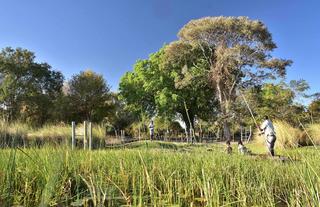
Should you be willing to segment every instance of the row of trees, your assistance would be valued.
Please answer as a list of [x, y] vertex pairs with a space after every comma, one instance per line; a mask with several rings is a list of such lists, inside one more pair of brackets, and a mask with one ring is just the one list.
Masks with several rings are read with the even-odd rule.
[[65, 82], [62, 73], [52, 70], [50, 65], [46, 63], [36, 63], [34, 53], [24, 49], [19, 48], [15, 49], [9, 48], [4, 48], [0, 54], [0, 95], [1, 113], [3, 120], [10, 122], [15, 121], [23, 121], [35, 125], [41, 125], [49, 121], [53, 122], [68, 121], [72, 120], [81, 121], [87, 119], [97, 121], [101, 121], [108, 113], [108, 105], [112, 95], [109, 87], [103, 77], [89, 70], [73, 76], [69, 81]]
[[286, 74], [286, 68], [291, 65], [292, 61], [273, 57], [272, 53], [276, 46], [267, 28], [262, 22], [242, 17], [207, 17], [191, 21], [182, 28], [178, 34], [179, 39], [165, 46], [145, 60], [139, 60], [135, 65], [133, 71], [125, 74], [120, 83], [120, 94], [129, 109], [139, 114], [146, 113], [150, 116], [163, 116], [168, 119], [173, 120], [181, 118], [184, 122], [188, 131], [202, 125], [195, 126], [195, 122], [202, 123], [222, 125], [225, 139], [230, 140], [231, 136], [230, 129], [237, 123], [253, 124], [247, 109], [243, 102], [241, 93], [246, 96], [256, 114], [262, 116], [267, 114], [275, 118], [284, 119], [295, 124], [301, 121], [313, 120], [317, 113], [315, 107], [317, 100], [310, 105], [309, 110], [295, 101], [298, 96], [306, 97], [305, 91], [310, 87], [304, 80], [292, 81], [288, 84], [283, 82]]
[[[89, 120], [100, 123], [104, 122], [116, 130], [127, 128], [146, 130], [147, 121], [156, 116], [156, 127], [163, 129], [171, 129], [180, 130], [177, 121], [185, 124], [188, 133], [191, 129], [204, 130], [222, 126], [225, 138], [230, 140], [231, 136], [230, 130], [236, 126], [253, 124], [243, 99], [244, 96], [258, 118], [267, 114], [274, 118], [283, 119], [293, 124], [315, 122], [320, 120], [320, 99], [316, 95], [310, 96], [305, 94], [309, 87], [305, 80], [285, 82], [286, 69], [293, 61], [273, 57], [272, 52], [276, 47], [268, 30], [262, 22], [242, 17], [209, 17], [191, 21], [182, 28], [178, 34], [179, 39], [166, 45], [146, 59], [137, 61], [132, 71], [127, 73], [120, 79], [119, 94], [111, 92], [106, 80], [100, 75], [90, 70], [84, 71], [72, 76], [70, 80], [66, 81], [62, 73], [54, 70], [46, 63], [36, 63], [35, 54], [25, 49], [4, 48], [0, 54], [0, 112], [4, 121], [23, 121], [35, 125], [40, 125], [50, 122], [64, 122]], [[300, 98], [314, 98], [309, 106], [302, 105], [296, 101]]]

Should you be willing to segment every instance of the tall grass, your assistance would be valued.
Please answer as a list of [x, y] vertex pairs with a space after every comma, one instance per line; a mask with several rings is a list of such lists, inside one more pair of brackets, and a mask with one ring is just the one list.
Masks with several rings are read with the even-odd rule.
[[[48, 124], [41, 127], [37, 128], [32, 127], [24, 123], [16, 122], [14, 123], [0, 122], [0, 147], [12, 146], [14, 141], [14, 145], [19, 146], [32, 146], [55, 145], [63, 145], [71, 143], [71, 124]], [[102, 146], [106, 143], [117, 143], [122, 140], [115, 140], [114, 137], [106, 137], [105, 126], [97, 124], [92, 124], [92, 130], [93, 144], [96, 146]], [[76, 128], [76, 132], [79, 142], [82, 141], [83, 133], [83, 124], [78, 124]]]
[[[13, 155], [10, 150], [0, 150], [0, 206], [4, 205], [10, 200], [12, 205], [35, 206], [85, 206], [90, 204], [97, 206], [238, 206], [319, 206], [320, 179], [319, 177], [320, 167], [318, 160], [320, 152], [312, 148], [302, 148], [286, 151], [286, 154], [298, 156], [301, 161], [296, 162], [292, 161], [285, 163], [276, 160], [225, 154], [219, 147], [211, 146], [214, 150], [208, 151], [206, 147], [201, 146], [179, 145], [168, 148], [165, 143], [143, 142], [140, 148], [102, 151], [72, 151], [56, 148], [30, 149], [23, 151], [17, 151], [14, 160], [8, 158]], [[8, 173], [9, 169], [13, 162], [15, 167], [13, 173]]]
[[14, 123], [0, 122], [0, 147], [2, 147], [11, 146], [16, 144], [21, 145], [25, 145], [26, 143], [27, 133], [33, 129], [25, 123], [15, 122]]
[[311, 138], [313, 140], [314, 144], [320, 145], [320, 124], [312, 124], [308, 126], [307, 129], [308, 134]]
[[[288, 123], [283, 121], [276, 120], [275, 122], [274, 120], [274, 126], [276, 134], [277, 139], [276, 144], [276, 148], [284, 149], [285, 148], [292, 148], [300, 146], [298, 145], [303, 145], [303, 146], [311, 144], [305, 132], [299, 129], [300, 128], [295, 128]], [[265, 135], [259, 135], [259, 132], [256, 130], [254, 134], [254, 140], [259, 144], [265, 144]]]

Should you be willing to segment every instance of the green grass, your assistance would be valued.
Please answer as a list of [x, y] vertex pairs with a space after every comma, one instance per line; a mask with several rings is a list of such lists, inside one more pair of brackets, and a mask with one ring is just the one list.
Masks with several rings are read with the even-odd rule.
[[[26, 124], [18, 122], [12, 123], [7, 123], [0, 121], [0, 147], [12, 146], [14, 140], [15, 145], [22, 146], [38, 146], [49, 145], [53, 146], [62, 145], [70, 145], [71, 141], [71, 124], [48, 124], [37, 128], [29, 126]], [[97, 148], [104, 145], [104, 143], [118, 143], [122, 141], [113, 137], [106, 137], [105, 131], [105, 127], [103, 125], [93, 124], [92, 127], [93, 147]], [[78, 124], [76, 128], [76, 135], [81, 135], [77, 138], [82, 141], [83, 128], [83, 124]]]
[[[18, 150], [10, 149], [0, 150], [0, 206], [22, 205], [27, 206], [85, 206], [89, 204], [111, 206], [234, 206], [320, 206], [320, 180], [319, 176], [320, 170], [319, 159], [320, 153], [317, 149], [309, 147], [278, 151], [281, 154], [299, 161], [290, 161], [282, 162], [277, 159], [268, 159], [252, 156], [242, 156], [235, 152], [231, 155], [225, 154], [223, 145], [202, 145], [178, 144], [162, 142], [142, 142], [130, 144], [113, 149], [90, 151], [75, 150], [71, 151], [67, 148], [50, 148]], [[250, 144], [249, 148], [255, 152], [262, 152], [266, 149]]]

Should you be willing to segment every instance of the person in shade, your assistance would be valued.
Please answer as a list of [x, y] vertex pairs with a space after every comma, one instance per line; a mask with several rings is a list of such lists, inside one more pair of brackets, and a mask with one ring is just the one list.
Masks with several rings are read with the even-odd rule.
[[226, 149], [227, 154], [231, 154], [232, 153], [232, 149], [230, 141], [228, 140], [226, 143], [227, 146]]
[[259, 134], [264, 134], [268, 150], [271, 156], [275, 156], [274, 146], [275, 146], [276, 139], [276, 135], [274, 127], [272, 122], [267, 115], [266, 117], [265, 115], [265, 119], [259, 128], [261, 133]]
[[252, 154], [250, 150], [246, 147], [244, 145], [242, 141], [240, 139], [238, 142], [238, 150], [240, 154], [245, 155], [251, 155]]
[[154, 124], [152, 119], [149, 125], [150, 139], [151, 140], [155, 139], [154, 138]]

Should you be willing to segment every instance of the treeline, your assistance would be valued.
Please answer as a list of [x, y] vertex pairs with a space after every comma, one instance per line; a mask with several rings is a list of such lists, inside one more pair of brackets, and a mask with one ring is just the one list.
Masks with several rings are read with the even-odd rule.
[[[203, 133], [221, 128], [226, 139], [230, 139], [232, 131], [236, 130], [241, 125], [245, 126], [254, 125], [245, 102], [248, 103], [258, 121], [266, 114], [272, 118], [284, 120], [296, 126], [320, 121], [320, 99], [319, 94], [307, 94], [309, 87], [308, 83], [303, 80], [285, 81], [287, 67], [291, 65], [293, 61], [272, 57], [272, 51], [277, 47], [263, 22], [241, 17], [208, 17], [189, 22], [178, 33], [178, 40], [168, 44], [144, 60], [138, 60], [131, 72], [127, 72], [121, 79], [118, 93], [111, 92], [110, 87], [103, 76], [90, 70], [83, 71], [66, 80], [61, 72], [52, 69], [48, 63], [39, 63], [35, 61], [35, 54], [25, 49], [8, 47], [1, 50], [0, 57], [0, 112], [4, 122], [24, 122], [34, 126], [41, 126], [48, 123], [69, 123], [73, 121], [81, 122], [85, 120], [90, 120], [97, 123], [104, 123], [109, 129], [117, 132], [124, 129], [133, 136], [146, 132], [149, 121], [153, 118], [157, 131], [182, 131], [179, 123], [184, 123], [188, 132], [196, 131]], [[311, 100], [309, 105], [300, 104], [298, 99], [307, 99]]]
[[91, 120], [98, 122], [102, 121], [107, 115], [110, 109], [110, 101], [114, 95], [110, 92], [110, 88], [105, 80], [102, 76], [90, 70], [84, 71], [72, 76], [70, 80], [66, 81], [62, 73], [58, 71], [53, 70], [49, 64], [36, 62], [34, 53], [25, 49], [18, 48], [14, 49], [8, 47], [3, 49], [0, 54], [0, 76], [1, 80], [0, 85], [0, 93], [1, 115], [3, 120], [9, 122], [14, 122], [18, 121], [30, 123], [32, 125], [42, 125], [48, 122], [68, 122], [72, 120], [78, 121]]
[[55, 124], [70, 124], [72, 120], [80, 123], [86, 120], [105, 125], [110, 132], [117, 134], [126, 128], [134, 122], [135, 118], [125, 107], [124, 102], [119, 99], [118, 94], [110, 91], [110, 87], [102, 75], [98, 74], [91, 70], [82, 71], [72, 76], [70, 80], [66, 80], [62, 73], [53, 69], [48, 63], [40, 63], [36, 62], [34, 53], [26, 49], [8, 47], [1, 50], [0, 55], [0, 116], [5, 125], [14, 127], [13, 123], [18, 123], [17, 126], [21, 123], [26, 123], [32, 127], [38, 128], [44, 125]]
[[[259, 124], [264, 115], [288, 122], [296, 127], [306, 124], [318, 122], [320, 117], [319, 94], [308, 94], [309, 84], [304, 80], [298, 80], [286, 81], [286, 70], [294, 61], [274, 57], [272, 52], [277, 47], [265, 25], [260, 21], [250, 19], [246, 17], [207, 17], [190, 21], [178, 33], [178, 40], [166, 45], [147, 59], [137, 61], [132, 71], [125, 74], [122, 78], [120, 84], [120, 95], [129, 109], [142, 117], [144, 113], [151, 117], [155, 116], [169, 122], [179, 119], [185, 123], [188, 132], [196, 131], [200, 134], [206, 131], [215, 131], [221, 128], [225, 139], [231, 139], [232, 134], [238, 131], [240, 126], [256, 125], [250, 115], [246, 101]], [[301, 104], [305, 99], [312, 100], [310, 105]]]

